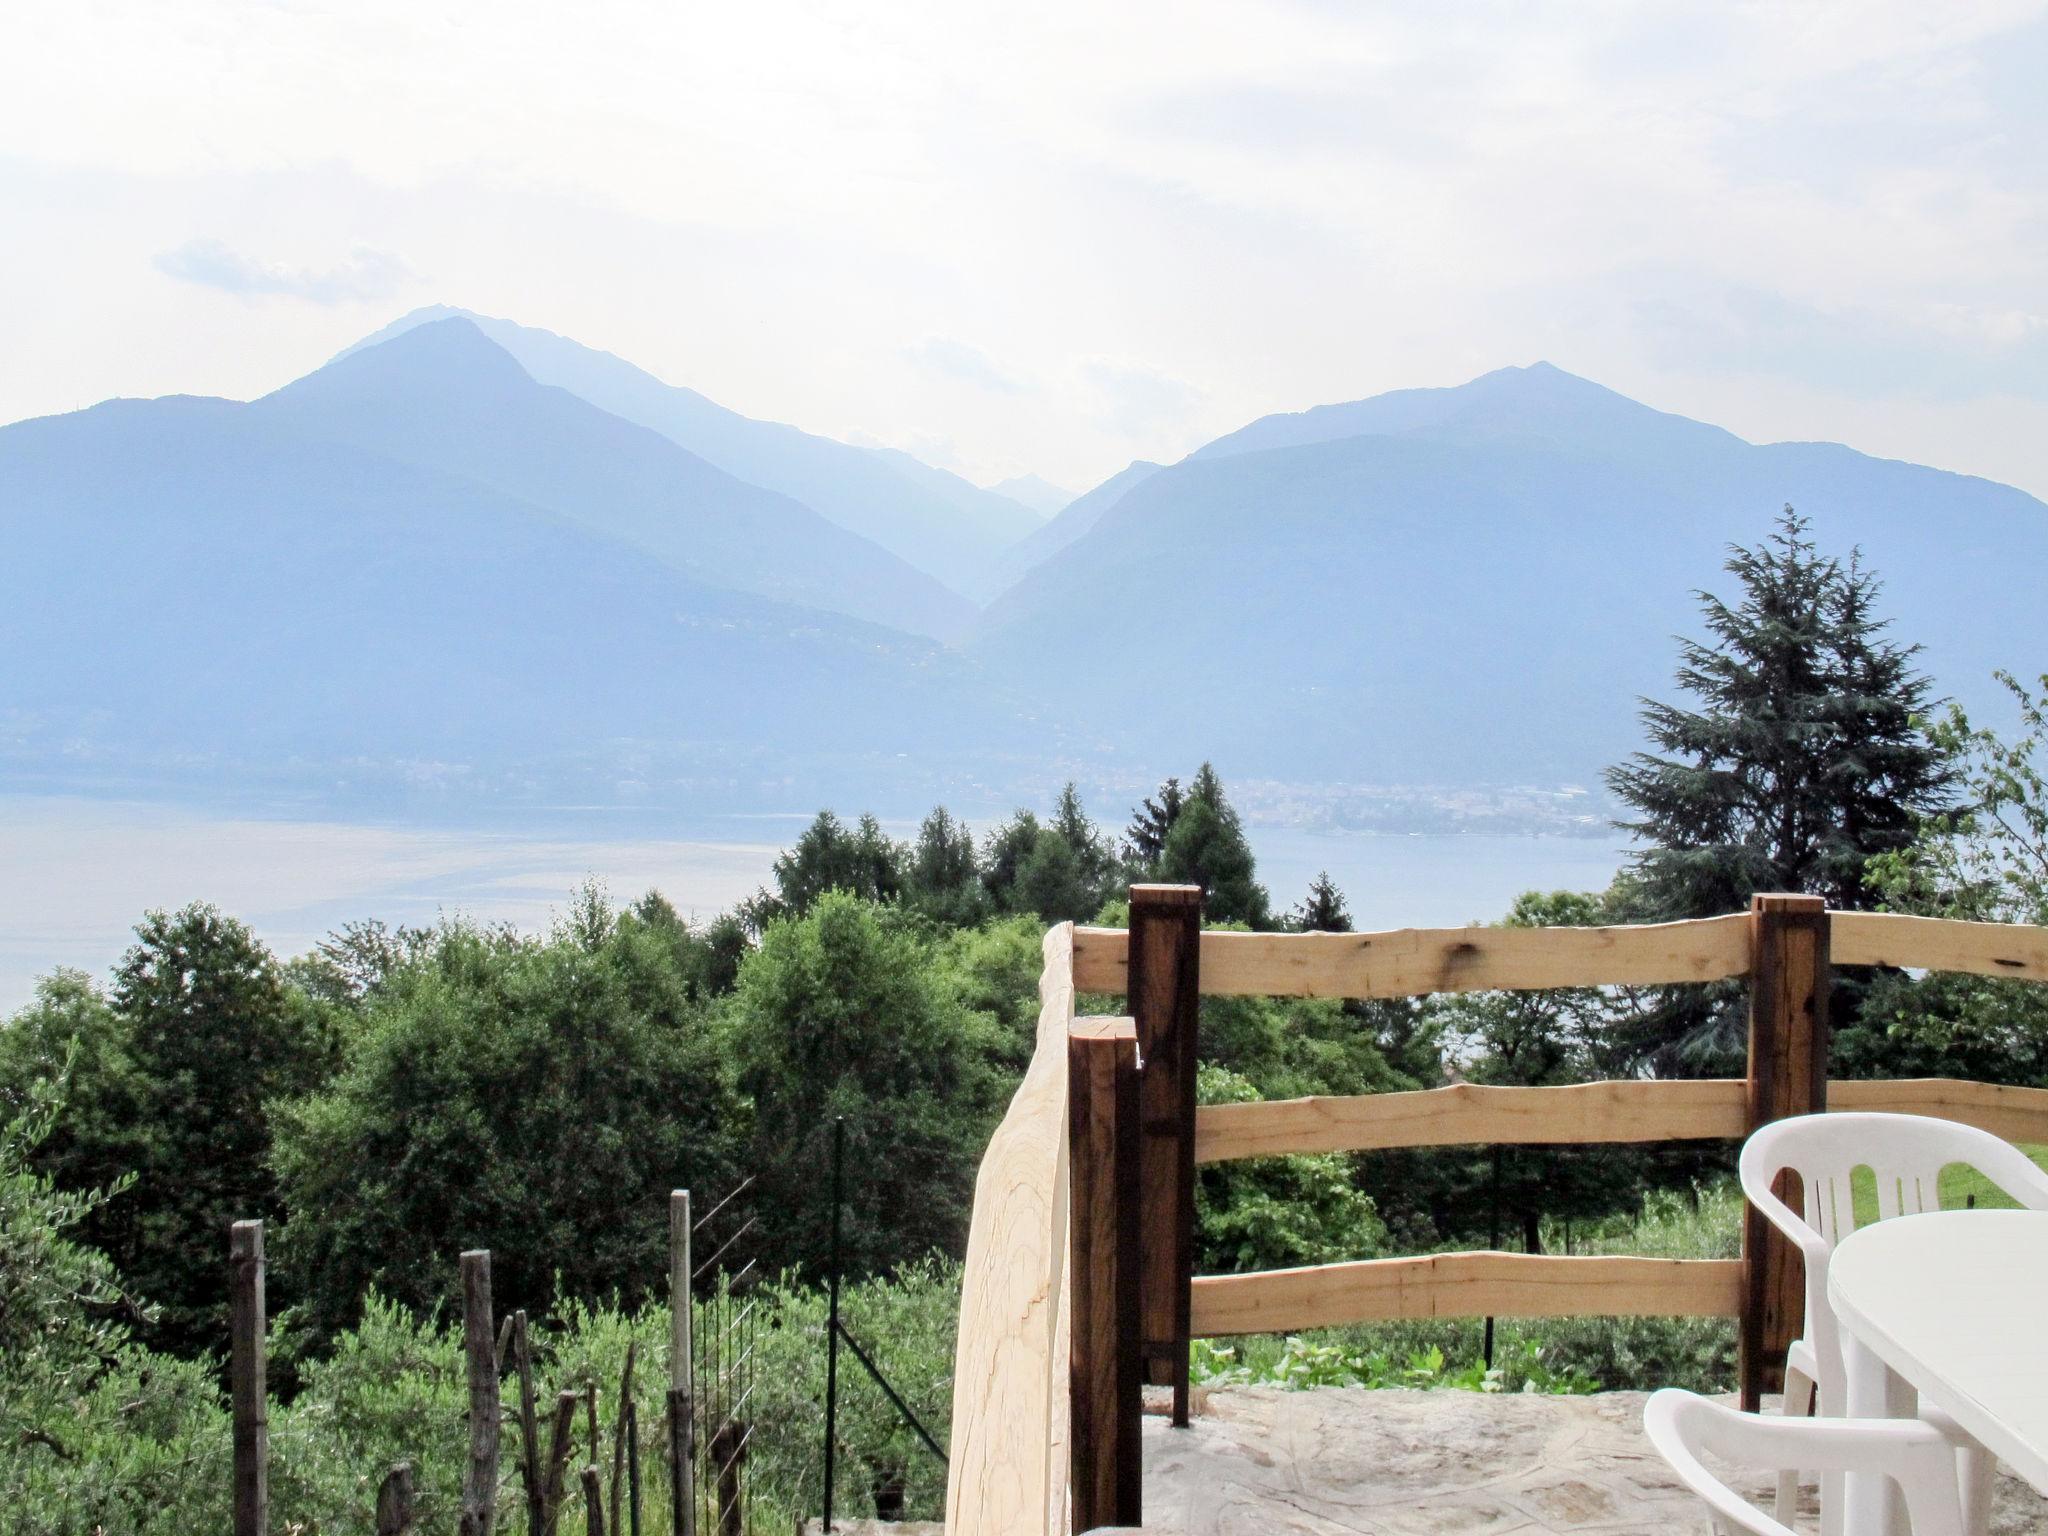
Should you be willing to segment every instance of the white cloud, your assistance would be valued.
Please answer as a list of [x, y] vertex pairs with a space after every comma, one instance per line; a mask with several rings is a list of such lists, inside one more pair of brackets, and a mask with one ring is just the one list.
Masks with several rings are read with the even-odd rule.
[[393, 298], [417, 276], [395, 255], [357, 245], [344, 260], [321, 271], [263, 262], [236, 252], [218, 240], [195, 239], [155, 256], [153, 263], [159, 271], [177, 280], [251, 299], [284, 296], [324, 305], [378, 301]]

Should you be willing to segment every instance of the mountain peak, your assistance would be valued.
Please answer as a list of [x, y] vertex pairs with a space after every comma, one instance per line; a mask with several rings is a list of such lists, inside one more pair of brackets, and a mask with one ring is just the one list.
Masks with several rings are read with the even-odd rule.
[[496, 399], [538, 387], [533, 379], [512, 355], [487, 336], [468, 315], [454, 312], [395, 331], [387, 326], [388, 339], [365, 341], [309, 374], [281, 388], [265, 399], [332, 398], [369, 394], [408, 397], [426, 393], [465, 400]]
[[1409, 436], [1460, 440], [1520, 441], [1576, 450], [1592, 449], [1631, 457], [1645, 452], [1712, 451], [1741, 443], [1723, 429], [1660, 411], [1543, 360], [1495, 369], [1456, 386], [1397, 390], [1363, 399], [1266, 416], [1197, 450], [1193, 457], [1207, 458], [1358, 437]]

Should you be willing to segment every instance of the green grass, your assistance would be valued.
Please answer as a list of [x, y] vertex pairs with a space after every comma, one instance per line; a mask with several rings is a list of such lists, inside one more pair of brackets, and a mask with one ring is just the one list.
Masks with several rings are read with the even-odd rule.
[[[1973, 1168], [1960, 1164], [1952, 1164], [1943, 1169], [1939, 1178], [1939, 1199], [1942, 1210], [1956, 1210], [1971, 1207], [1989, 1209], [2013, 1209], [2018, 1203]], [[1874, 1176], [1868, 1168], [1859, 1168], [1851, 1176], [1856, 1221], [1859, 1227], [1877, 1218], [1877, 1202]], [[2048, 1145], [2027, 1145], [2020, 1148], [2038, 1166], [2048, 1170]]]

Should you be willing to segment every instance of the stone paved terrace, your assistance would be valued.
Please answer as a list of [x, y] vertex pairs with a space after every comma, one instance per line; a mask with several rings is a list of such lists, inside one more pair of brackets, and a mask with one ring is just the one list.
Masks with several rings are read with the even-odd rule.
[[[1387, 1390], [1367, 1391], [1233, 1388], [1198, 1393], [1192, 1425], [1178, 1432], [1162, 1417], [1148, 1415], [1144, 1423], [1145, 1529], [1205, 1536], [1522, 1536], [1575, 1532], [1685, 1536], [1710, 1531], [1703, 1507], [1677, 1483], [1640, 1431], [1642, 1393], [1613, 1393], [1576, 1397]], [[2048, 1501], [2002, 1471], [1993, 1526], [1996, 1536], [2048, 1531]], [[1764, 1497], [1763, 1478], [1737, 1482], [1753, 1497]]]

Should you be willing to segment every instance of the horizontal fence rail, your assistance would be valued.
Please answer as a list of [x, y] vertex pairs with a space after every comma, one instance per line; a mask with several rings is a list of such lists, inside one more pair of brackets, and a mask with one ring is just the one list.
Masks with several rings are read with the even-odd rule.
[[1410, 1256], [1192, 1279], [1192, 1333], [1197, 1337], [1286, 1332], [1367, 1322], [1492, 1316], [1517, 1318], [1595, 1315], [1736, 1316], [1742, 1304], [1742, 1263], [1736, 1259], [1688, 1260], [1627, 1256], [1558, 1256], [1484, 1251]]
[[[1746, 1082], [1741, 1079], [1621, 1080], [1543, 1087], [1519, 1087], [1464, 1084], [1438, 1089], [1351, 1097], [1318, 1097], [1205, 1106], [1196, 1111], [1195, 1155], [1199, 1164], [1258, 1157], [1471, 1145], [1575, 1145], [1739, 1138], [1747, 1134]], [[2048, 1144], [2048, 1089], [1996, 1085], [1961, 1079], [1835, 1080], [1828, 1085], [1829, 1109], [1914, 1114], [1968, 1123], [2010, 1141]]]
[[1746, 1132], [1746, 1082], [1740, 1078], [1688, 1081], [1620, 1080], [1547, 1087], [1522, 1087], [1463, 1084], [1438, 1089], [1348, 1097], [1317, 1097], [1205, 1106], [1197, 1110], [1195, 1152], [1198, 1164], [1254, 1157], [1480, 1144], [1595, 1144], [1740, 1137]]
[[1905, 1079], [1897, 1080], [1832, 1080], [1829, 1085], [1829, 1111], [1875, 1111], [1918, 1115], [1967, 1123], [2013, 1143], [2048, 1144], [2048, 1089], [2000, 1085], [1960, 1079]]
[[1836, 912], [1829, 914], [1831, 958], [1836, 965], [1879, 965], [1909, 969], [1942, 971], [2048, 982], [2048, 928], [2007, 924], [1973, 922], [1884, 913]]
[[[1652, 925], [1602, 927], [1405, 929], [1363, 934], [1281, 934], [1205, 931], [1200, 938], [1200, 991], [1206, 995], [1379, 998], [1498, 989], [1548, 989], [1605, 985], [1642, 986], [1714, 981], [1746, 975], [1750, 968], [1750, 917], [1738, 915]], [[1083, 993], [1123, 994], [1128, 978], [1128, 930], [1079, 928], [1075, 932], [1075, 985]]]

